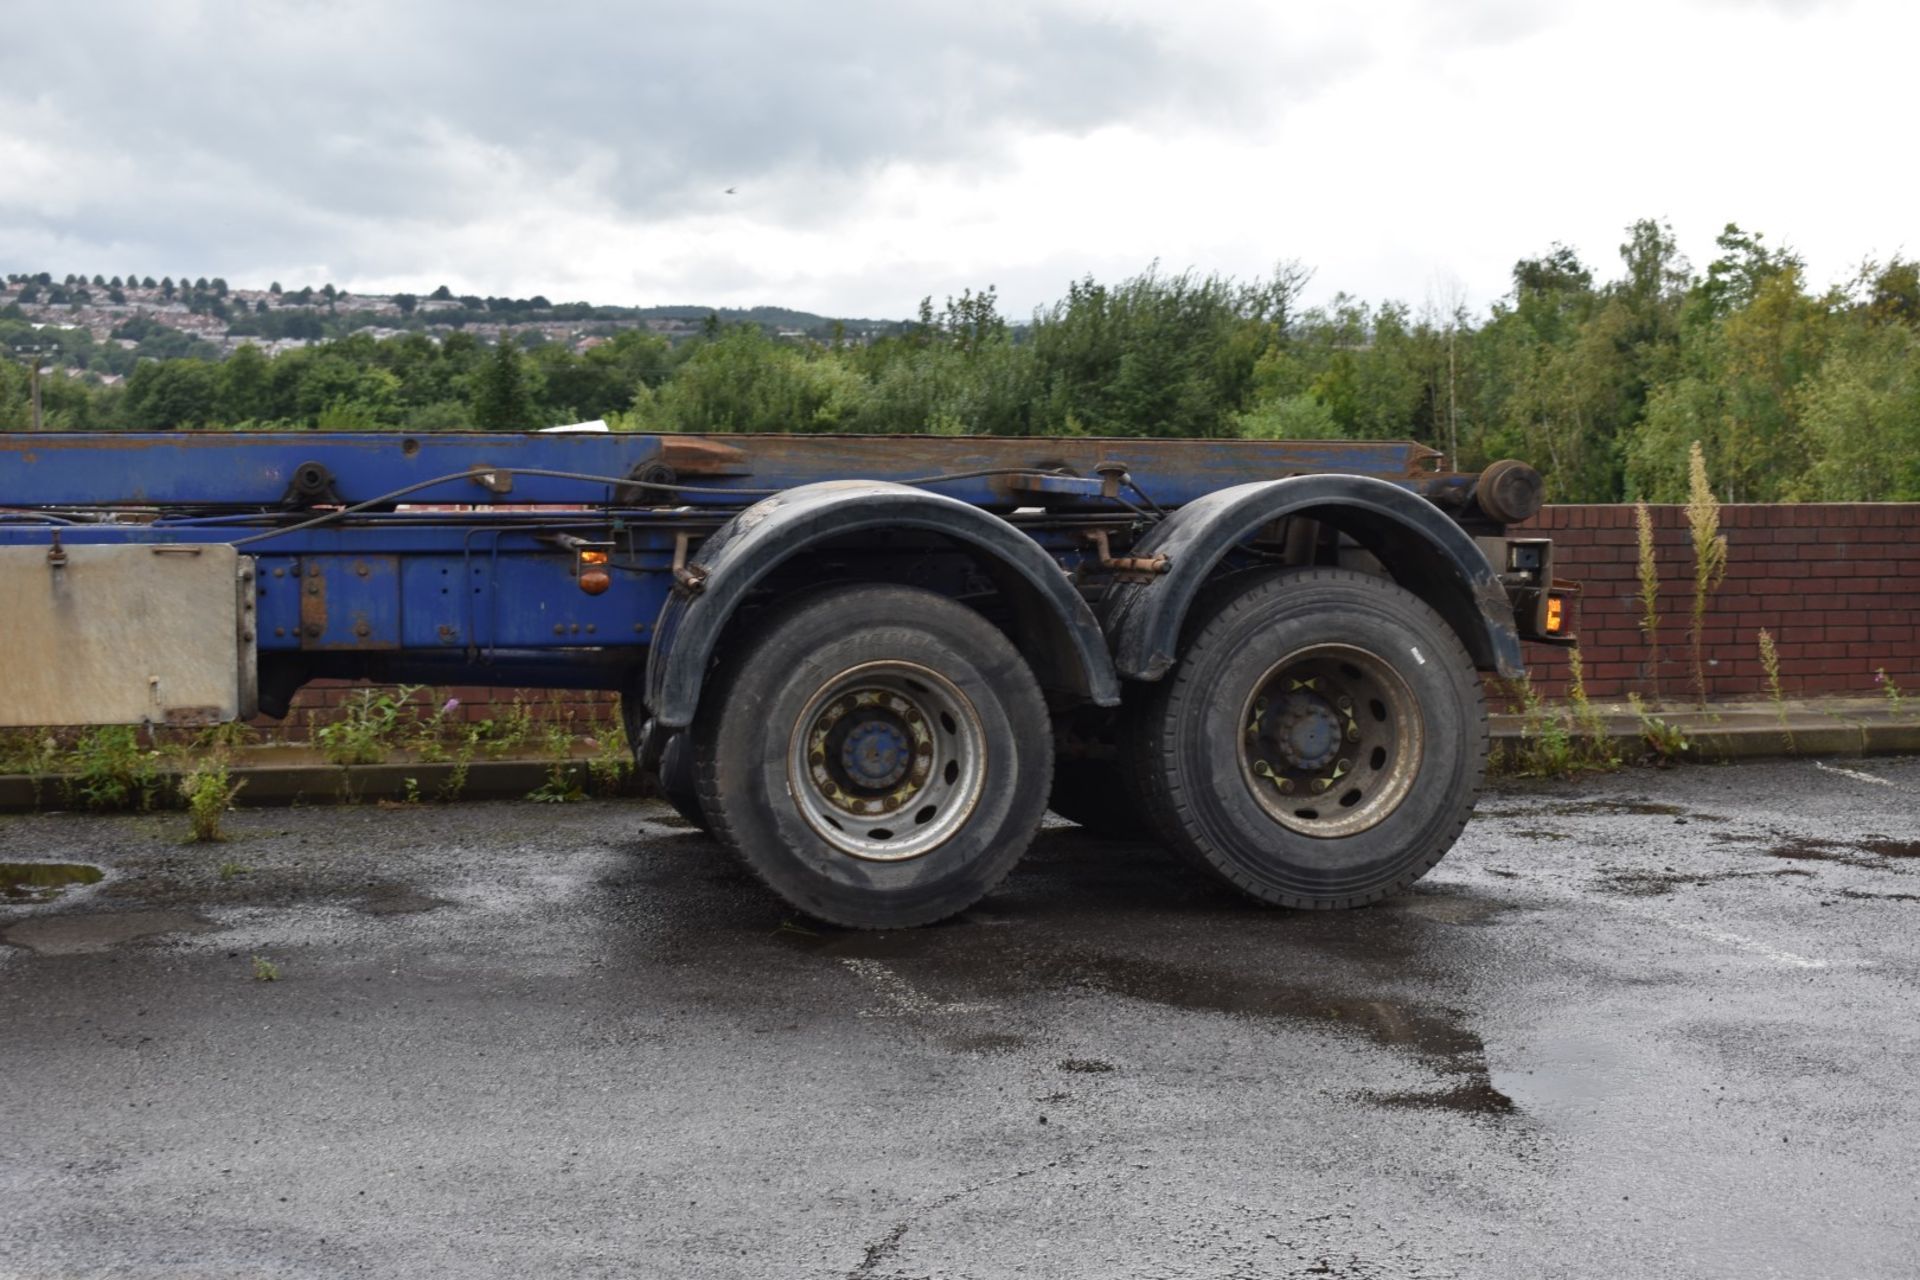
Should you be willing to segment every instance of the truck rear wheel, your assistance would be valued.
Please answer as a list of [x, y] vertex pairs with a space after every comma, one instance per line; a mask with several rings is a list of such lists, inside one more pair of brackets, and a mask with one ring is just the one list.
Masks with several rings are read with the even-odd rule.
[[660, 794], [678, 814], [696, 829], [704, 833], [709, 831], [710, 825], [700, 803], [694, 775], [692, 753], [688, 735], [685, 731], [672, 735], [662, 752], [656, 780]]
[[1472, 661], [1446, 622], [1413, 594], [1383, 579], [1342, 570], [1314, 569], [1274, 576], [1220, 601], [1192, 632], [1176, 669], [1144, 698], [1127, 749], [1135, 785], [1163, 838], [1222, 879], [1265, 903], [1302, 908], [1352, 907], [1375, 901], [1417, 880], [1449, 850], [1468, 818], [1484, 775], [1488, 741], [1484, 696]]
[[696, 785], [714, 836], [735, 851], [780, 897], [811, 916], [851, 928], [894, 928], [930, 923], [963, 910], [994, 888], [1024, 853], [1046, 808], [1053, 746], [1045, 704], [1029, 667], [1006, 637], [973, 611], [929, 591], [891, 586], [854, 586], [820, 592], [770, 618], [735, 655], [703, 697], [692, 735]]

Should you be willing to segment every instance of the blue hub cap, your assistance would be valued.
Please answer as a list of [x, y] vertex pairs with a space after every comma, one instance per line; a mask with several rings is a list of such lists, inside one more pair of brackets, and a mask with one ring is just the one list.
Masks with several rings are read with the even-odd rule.
[[1333, 761], [1343, 742], [1343, 724], [1329, 705], [1319, 697], [1294, 694], [1285, 699], [1279, 711], [1277, 727], [1278, 747], [1289, 764], [1296, 769], [1316, 770]]
[[875, 718], [858, 724], [847, 733], [840, 752], [840, 762], [850, 780], [858, 785], [877, 789], [889, 787], [904, 777], [913, 759], [906, 736], [897, 725]]

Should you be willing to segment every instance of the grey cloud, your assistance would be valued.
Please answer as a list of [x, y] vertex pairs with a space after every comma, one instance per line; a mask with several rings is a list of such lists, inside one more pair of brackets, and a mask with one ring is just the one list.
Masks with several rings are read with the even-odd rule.
[[635, 221], [721, 207], [723, 187], [739, 185], [754, 216], [804, 224], [857, 197], [862, 179], [888, 160], [987, 166], [1011, 131], [1086, 131], [1109, 123], [1183, 118], [1219, 126], [1256, 118], [1274, 93], [1303, 95], [1340, 71], [1342, 54], [1304, 48], [1258, 67], [1175, 50], [1147, 26], [1036, 5], [925, 6], [867, 0], [846, 4], [484, 5], [437, 0], [414, 3], [128, 3], [90, 5], [92, 38], [11, 39], [0, 47], [0, 135], [39, 120], [36, 141], [87, 172], [56, 202], [0, 181], [0, 231], [17, 244], [49, 240], [176, 254], [180, 264], [324, 258], [339, 270], [382, 261], [365, 228], [391, 222], [451, 226], [482, 211], [573, 199]]

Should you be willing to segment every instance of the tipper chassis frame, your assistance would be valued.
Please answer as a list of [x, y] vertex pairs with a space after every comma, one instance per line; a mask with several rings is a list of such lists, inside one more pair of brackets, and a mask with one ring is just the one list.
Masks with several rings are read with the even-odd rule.
[[1090, 826], [1154, 836], [1262, 901], [1294, 906], [1357, 906], [1416, 879], [1453, 843], [1484, 774], [1487, 729], [1478, 673], [1524, 674], [1522, 640], [1569, 643], [1568, 585], [1554, 582], [1550, 542], [1507, 533], [1540, 505], [1540, 476], [1517, 461], [1463, 475], [1412, 442], [506, 433], [502, 434], [302, 433], [17, 434], [0, 438], [0, 724], [193, 723], [285, 714], [298, 687], [317, 678], [620, 690], [641, 767], [685, 815], [732, 848], [790, 903], [831, 922], [877, 928], [923, 923], [965, 909], [1013, 866], [1048, 806]]

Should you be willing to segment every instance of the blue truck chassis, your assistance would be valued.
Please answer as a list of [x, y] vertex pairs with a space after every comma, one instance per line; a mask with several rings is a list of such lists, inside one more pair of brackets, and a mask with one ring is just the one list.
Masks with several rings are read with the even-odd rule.
[[1014, 865], [1047, 806], [1092, 827], [1157, 838], [1261, 901], [1298, 907], [1355, 906], [1391, 892], [1430, 868], [1459, 832], [1484, 772], [1487, 736], [1478, 673], [1523, 674], [1522, 642], [1569, 643], [1570, 587], [1555, 582], [1549, 541], [1508, 535], [1540, 502], [1539, 474], [1515, 461], [1463, 475], [1411, 442], [560, 434], [165, 433], [0, 435], [0, 584], [4, 584], [0, 721], [194, 723], [286, 711], [297, 688], [318, 677], [620, 690], [641, 766], [685, 815], [733, 849], [787, 901], [829, 922], [873, 928], [925, 923], [964, 910]]

